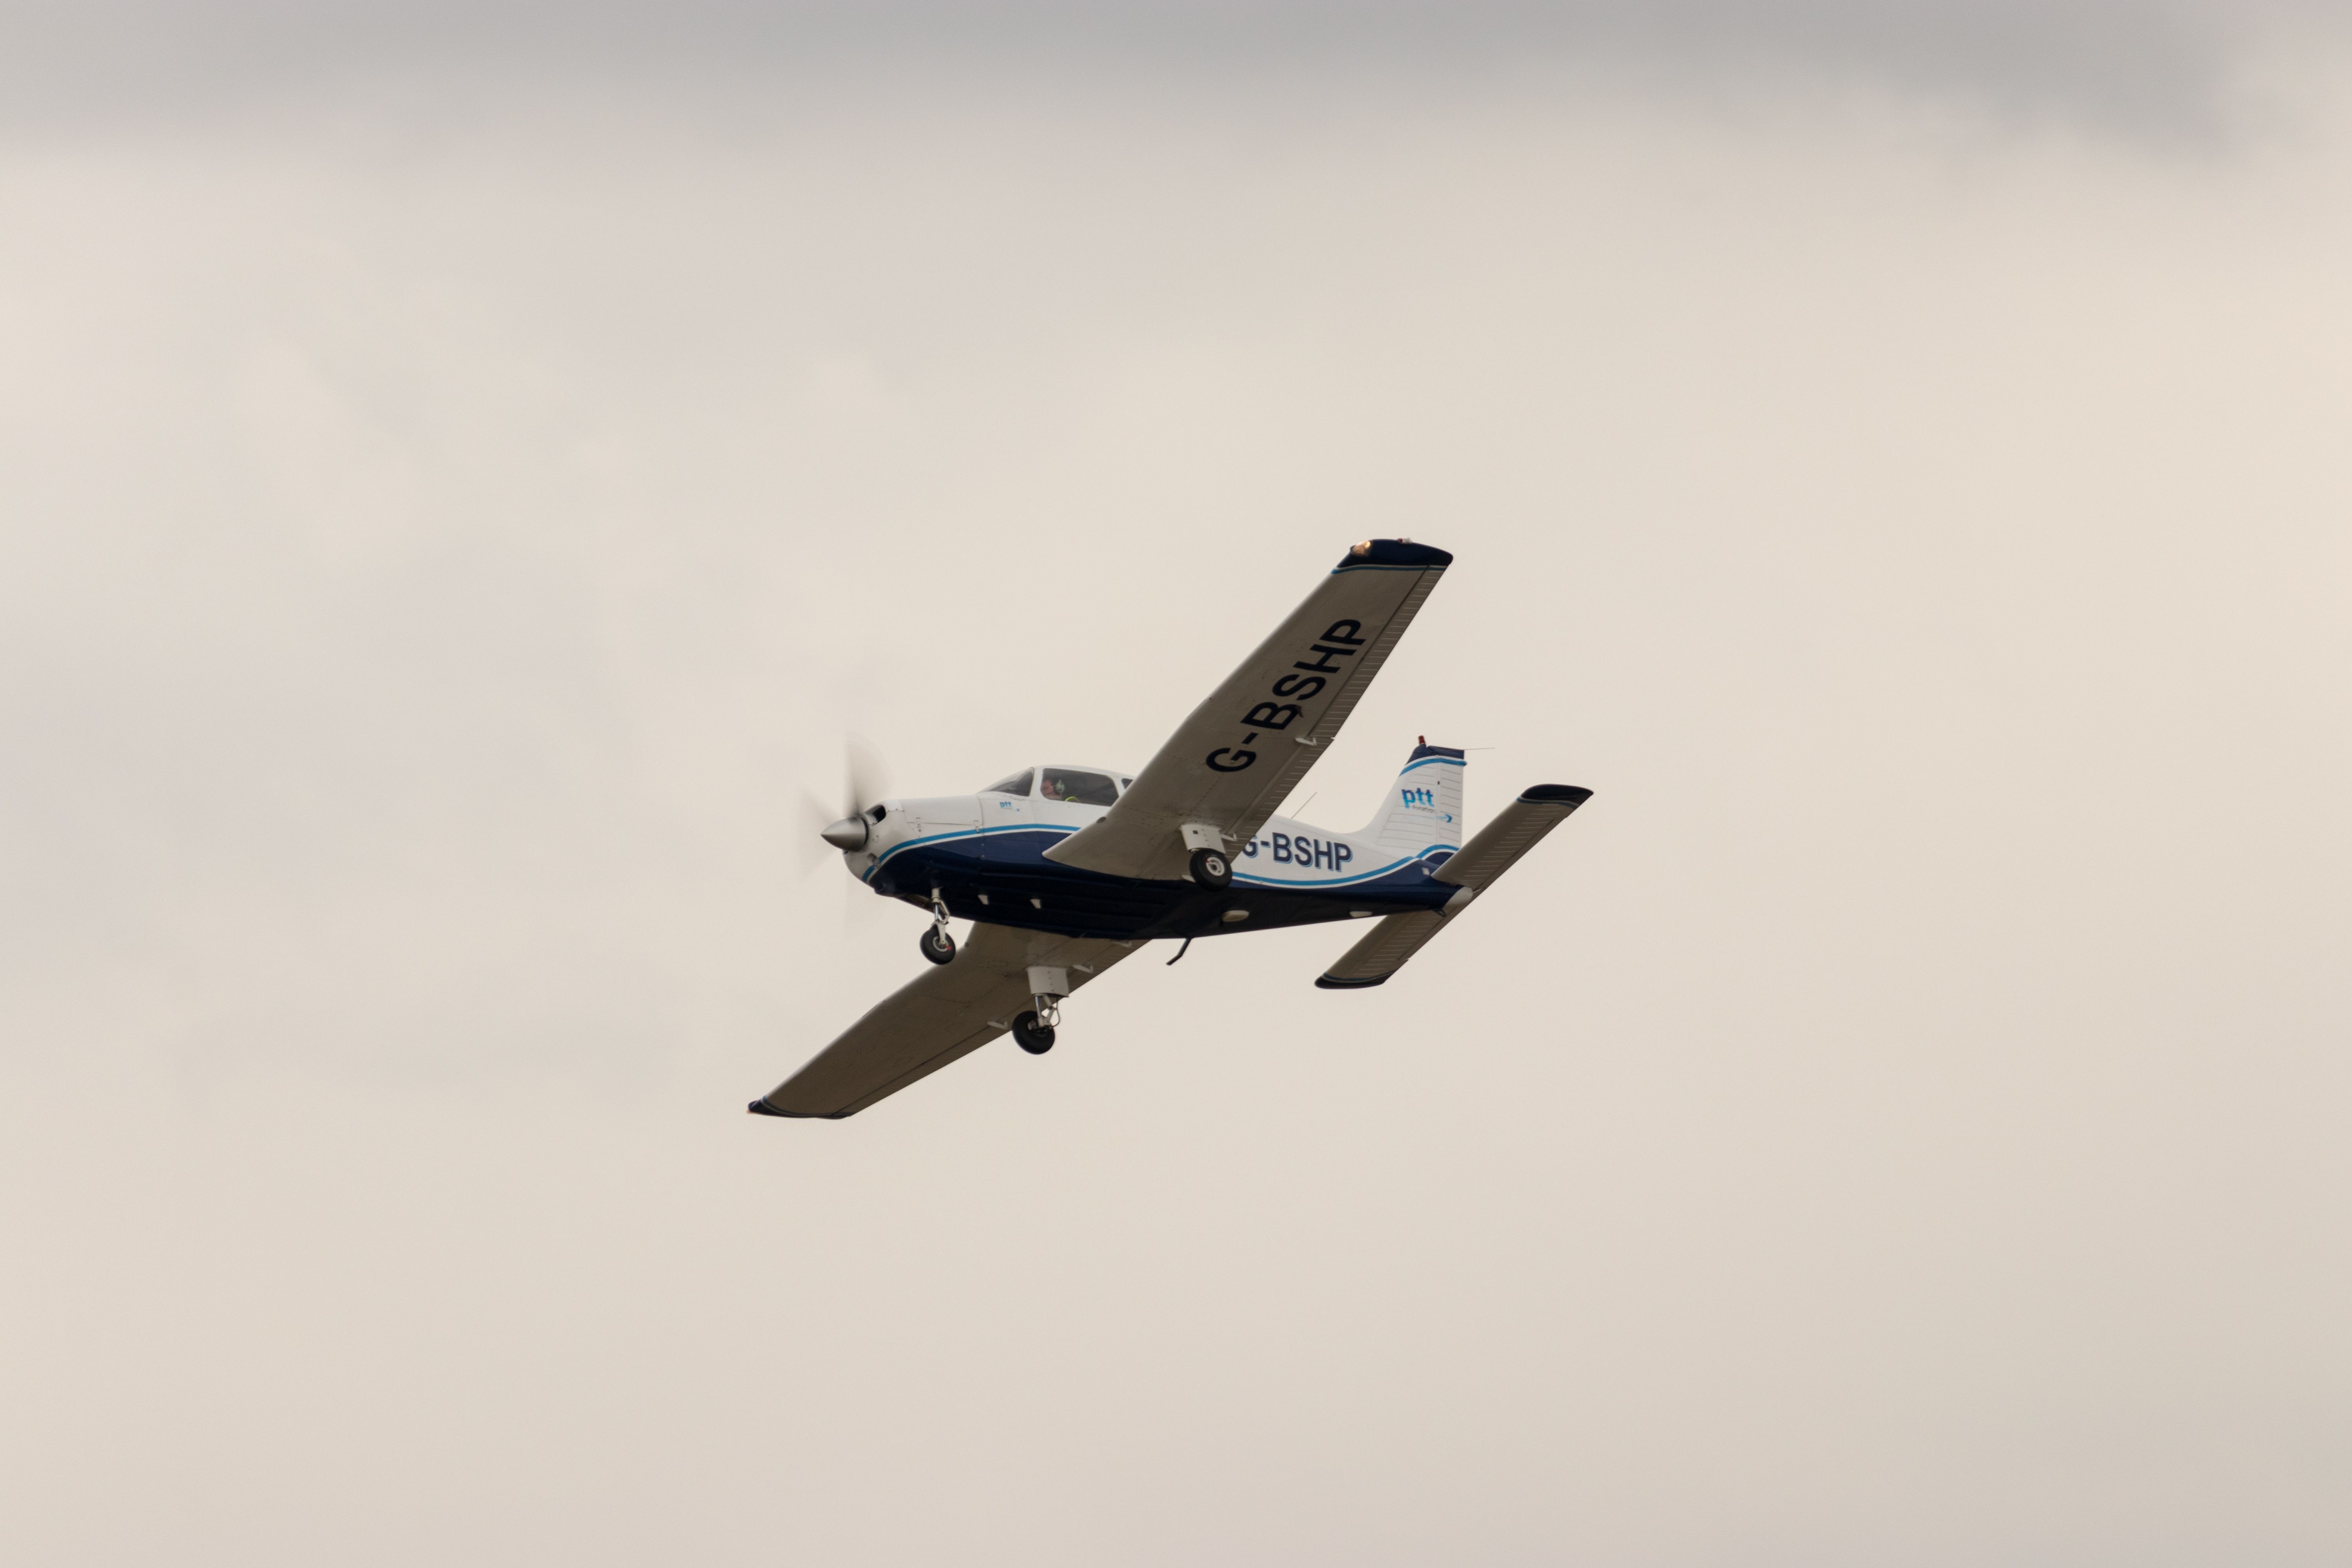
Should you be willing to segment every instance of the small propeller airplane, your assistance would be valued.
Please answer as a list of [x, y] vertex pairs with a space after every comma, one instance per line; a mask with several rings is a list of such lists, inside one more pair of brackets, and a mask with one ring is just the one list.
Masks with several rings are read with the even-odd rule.
[[[1151, 941], [1192, 939], [1313, 923], [1378, 920], [1316, 984], [1326, 990], [1380, 986], [1591, 794], [1559, 784], [1532, 785], [1465, 844], [1463, 819], [1464, 752], [1423, 742], [1414, 748], [1381, 812], [1360, 832], [1337, 833], [1273, 814], [1330, 744], [1453, 559], [1445, 551], [1396, 538], [1360, 542], [1186, 721], [1139, 773], [1055, 763], [1024, 768], [972, 795], [880, 800], [826, 826], [821, 836], [873, 892], [929, 910], [920, 952], [935, 966], [883, 1001], [749, 1110], [771, 1117], [844, 1119], [1009, 1033], [1025, 1052], [1041, 1056], [1055, 1045], [1062, 1001]], [[975, 922], [961, 948], [950, 930], [954, 918]]]

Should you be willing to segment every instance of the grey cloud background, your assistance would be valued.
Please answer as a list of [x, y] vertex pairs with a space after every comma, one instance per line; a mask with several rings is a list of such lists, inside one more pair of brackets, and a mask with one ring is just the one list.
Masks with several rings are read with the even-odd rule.
[[511, 91], [516, 70], [603, 82], [727, 76], [755, 95], [779, 68], [791, 75], [872, 67], [998, 70], [1031, 64], [1157, 73], [1307, 72], [1405, 67], [1412, 74], [1514, 71], [1547, 66], [1637, 72], [1661, 91], [1745, 95], [1760, 79], [1811, 86], [1844, 81], [1939, 96], [2011, 115], [2075, 121], [2170, 139], [2210, 137], [2225, 124], [2249, 60], [2340, 44], [2352, 12], [2336, 0], [2081, 0], [2057, 5], [1994, 0], [1813, 0], [1432, 4], [1288, 0], [1267, 4], [1055, 3], [748, 4], [724, 0], [562, 5], [514, 0], [482, 5], [114, 2], [91, 5], [16, 5], [5, 9], [12, 45], [0, 74], [16, 114], [75, 121], [250, 107], [252, 101], [400, 81], [446, 110], [454, 97]]
[[[341, 21], [314, 47], [177, 55], [147, 12], [151, 101], [53, 40], [51, 89], [0, 141], [0, 1557], [34, 1562], [854, 1562], [2336, 1563], [2352, 1543], [2347, 927], [2347, 150], [2332, 56], [2279, 65], [2288, 14], [2179, 94], [2155, 65], [2118, 70], [2169, 120], [1777, 68], [1671, 81], [1630, 55], [1516, 67], [1202, 50], [1070, 53], [887, 39], [719, 60], [726, 18], [566, 76], [461, 32], [382, 53]], [[780, 1127], [739, 1109], [914, 968], [915, 915], [858, 900], [796, 839], [796, 791], [829, 784], [854, 728], [912, 791], [966, 787], [1045, 756], [1131, 764], [1349, 541], [1378, 531], [1441, 542], [1461, 561], [1307, 792], [1313, 819], [1361, 821], [1414, 733], [1475, 745], [1474, 816], [1536, 778], [1593, 785], [1595, 803], [1394, 984], [1362, 997], [1311, 990], [1340, 932], [1212, 942], [1090, 989], [1049, 1058], [993, 1048], [850, 1123]], [[1788, 12], [1760, 50], [1815, 48]]]

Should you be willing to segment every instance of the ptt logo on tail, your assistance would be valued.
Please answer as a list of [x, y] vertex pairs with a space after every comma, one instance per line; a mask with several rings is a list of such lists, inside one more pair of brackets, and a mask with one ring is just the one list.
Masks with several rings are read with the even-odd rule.
[[1433, 792], [1424, 788], [1406, 788], [1400, 792], [1403, 803], [1410, 806], [1421, 806], [1433, 808], [1436, 803]]

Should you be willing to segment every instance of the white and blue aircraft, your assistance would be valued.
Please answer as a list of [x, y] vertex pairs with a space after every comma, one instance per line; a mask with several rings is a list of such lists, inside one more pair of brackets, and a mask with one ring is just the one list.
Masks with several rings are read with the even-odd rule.
[[[1065, 763], [1026, 767], [972, 795], [877, 801], [823, 829], [853, 874], [876, 892], [929, 910], [920, 950], [936, 967], [900, 988], [749, 1110], [766, 1116], [840, 1119], [853, 1114], [1008, 1033], [1032, 1055], [1053, 1047], [1062, 1000], [1154, 939], [1181, 940], [1326, 921], [1378, 921], [1316, 984], [1343, 990], [1381, 985], [1591, 793], [1575, 785], [1535, 784], [1465, 844], [1463, 819], [1464, 752], [1423, 743], [1414, 748], [1381, 810], [1363, 830], [1340, 834], [1273, 814], [1328, 746], [1452, 561], [1449, 552], [1399, 538], [1358, 543], [1278, 628], [1191, 716], [1139, 773]], [[953, 919], [975, 922], [961, 948], [950, 934]]]

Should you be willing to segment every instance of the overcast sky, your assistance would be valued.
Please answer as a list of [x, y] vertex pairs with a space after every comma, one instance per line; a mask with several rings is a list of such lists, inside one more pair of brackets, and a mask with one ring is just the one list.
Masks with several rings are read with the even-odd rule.
[[2343, 0], [1578, 0], [1558, 5], [1531, 0], [1010, 0], [997, 5], [925, 0], [761, 4], [754, 0], [596, 0], [559, 5], [543, 0], [51, 0], [3, 6], [12, 43], [0, 65], [10, 117], [96, 122], [347, 93], [355, 82], [404, 79], [443, 105], [475, 92], [496, 98], [535, 78], [589, 75], [607, 94], [635, 85], [705, 100], [718, 78], [771, 94], [785, 80], [850, 68], [889, 75], [923, 65], [961, 74], [1024, 62], [1202, 79], [1390, 66], [1421, 77], [1545, 65], [1632, 74], [1651, 93], [1870, 81], [1903, 93], [1957, 98], [2000, 112], [2126, 122], [2143, 132], [2205, 131], [2252, 58], [2338, 45], [2352, 16]]
[[[0, 1559], [49, 1563], [2341, 1563], [2352, 1551], [2352, 130], [2341, 6], [1707, 5], [1655, 6], [5, 6], [0, 67]], [[1348, 932], [1297, 930], [1140, 956], [1073, 1002], [1050, 1057], [997, 1045], [845, 1123], [774, 1122], [741, 1110], [919, 967], [919, 913], [859, 894], [801, 828], [856, 732], [910, 795], [970, 789], [1036, 760], [1133, 766], [1355, 539], [1438, 542], [1457, 563], [1293, 811], [1343, 829], [1367, 819], [1415, 736], [1469, 747], [1472, 826], [1528, 783], [1583, 784], [1596, 798], [1386, 988], [1314, 991]]]

